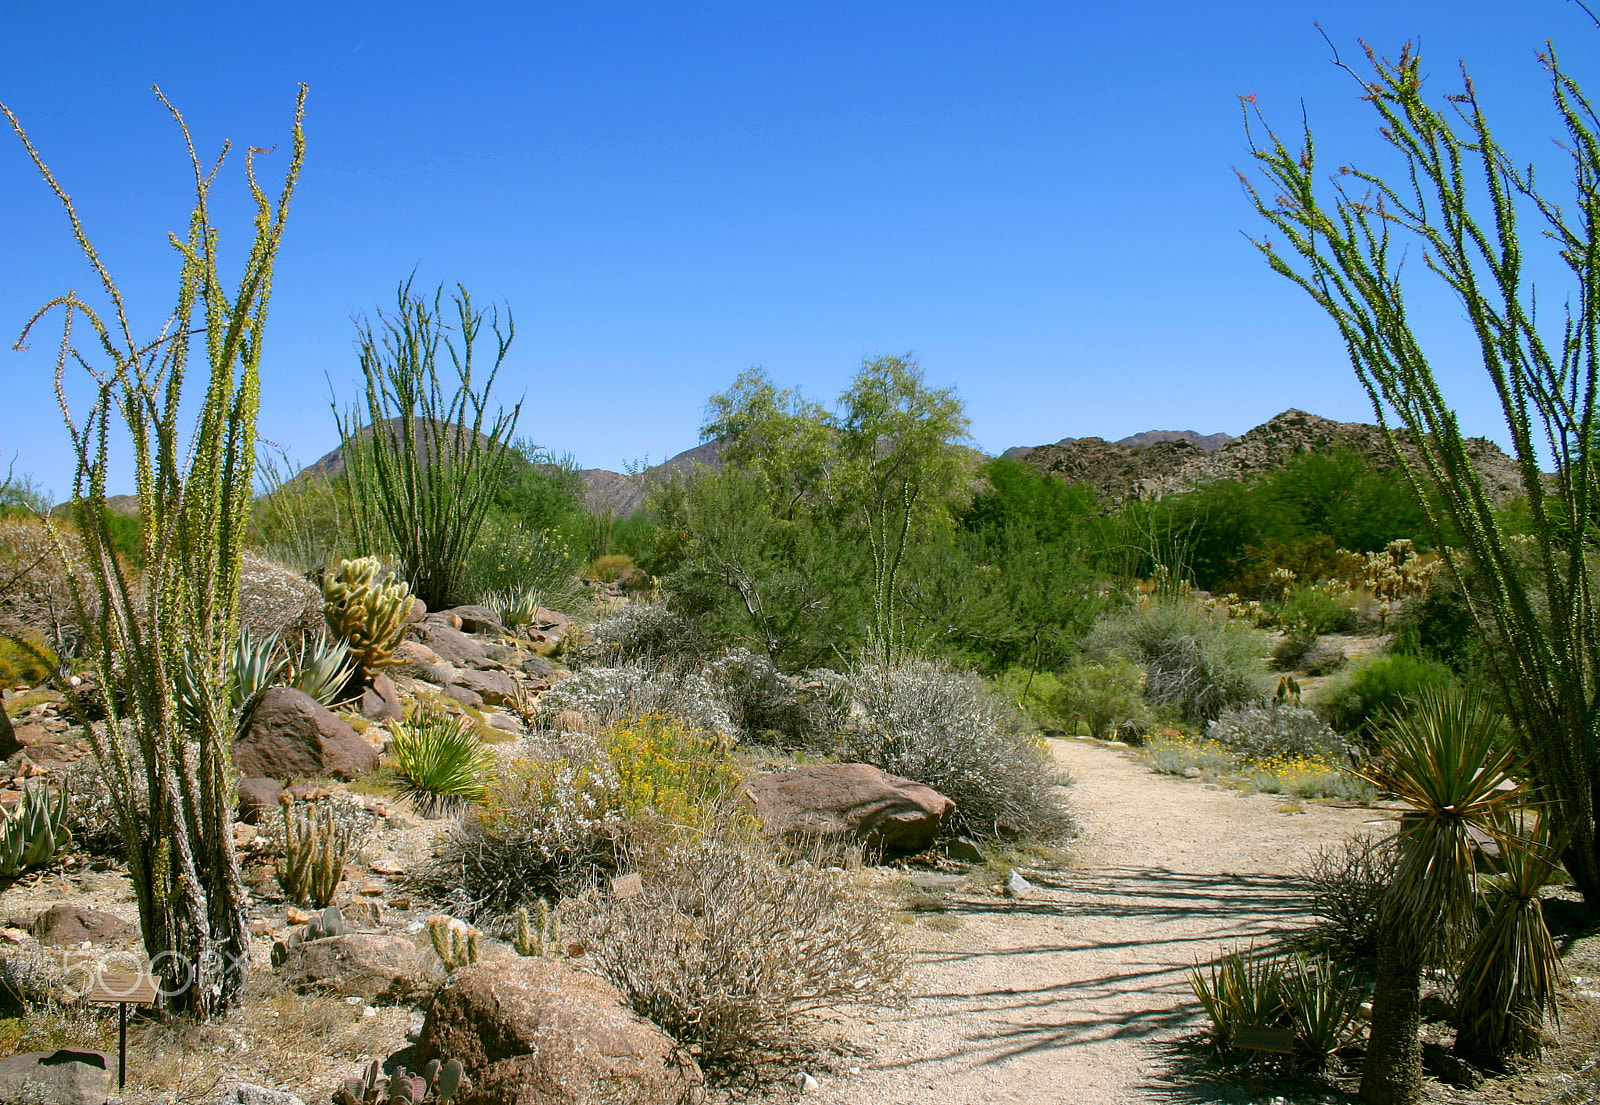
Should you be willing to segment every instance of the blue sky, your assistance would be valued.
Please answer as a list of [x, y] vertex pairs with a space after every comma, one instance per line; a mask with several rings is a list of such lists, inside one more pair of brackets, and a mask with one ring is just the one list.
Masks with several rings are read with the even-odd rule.
[[[1416, 38], [1442, 92], [1465, 57], [1509, 147], [1543, 158], [1554, 131], [1536, 51], [1551, 37], [1575, 73], [1594, 73], [1600, 33], [1570, 0], [1323, 0], [1319, 2], [634, 4], [0, 3], [0, 91], [68, 189], [148, 334], [170, 308], [174, 266], [164, 235], [183, 226], [189, 200], [178, 134], [147, 89], [157, 82], [185, 113], [203, 150], [284, 140], [297, 81], [309, 83], [307, 162], [278, 269], [264, 365], [261, 433], [307, 464], [337, 444], [330, 400], [357, 397], [352, 317], [392, 301], [397, 281], [465, 283], [479, 300], [509, 303], [519, 331], [499, 394], [525, 398], [522, 433], [591, 467], [662, 459], [696, 443], [705, 399], [753, 364], [823, 400], [838, 394], [865, 356], [914, 351], [932, 383], [956, 386], [984, 449], [1166, 427], [1239, 433], [1291, 405], [1345, 420], [1370, 415], [1329, 322], [1262, 263], [1242, 234], [1258, 229], [1233, 173], [1248, 160], [1237, 97], [1252, 92], [1273, 122], [1292, 131], [1304, 103], [1329, 163], [1382, 164], [1372, 118], [1313, 23], [1353, 59], [1362, 36], [1387, 53]], [[54, 203], [11, 135], [0, 135], [0, 453], [62, 495], [72, 468], [49, 379], [54, 337], [43, 333], [28, 354], [8, 349], [23, 321], [49, 296], [92, 284]], [[1419, 310], [1469, 431], [1504, 436], [1451, 308], [1421, 300]], [[236, 158], [220, 220], [235, 245], [248, 231]]]

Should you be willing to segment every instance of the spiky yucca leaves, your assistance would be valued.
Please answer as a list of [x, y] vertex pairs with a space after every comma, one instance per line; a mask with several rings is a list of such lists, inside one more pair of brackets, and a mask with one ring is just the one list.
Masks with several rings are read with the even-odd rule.
[[20, 798], [9, 814], [0, 811], [0, 877], [15, 877], [27, 868], [51, 862], [71, 843], [73, 833], [64, 825], [67, 809], [67, 794], [64, 787], [58, 792], [56, 804], [52, 805], [49, 792], [29, 781], [25, 784]]
[[1219, 956], [1203, 970], [1198, 965], [1188, 973], [1190, 986], [1212, 1023], [1212, 1042], [1220, 1051], [1227, 1052], [1234, 1048], [1234, 1034], [1239, 1027], [1275, 1027], [1287, 1019], [1287, 1012], [1284, 1006], [1284, 965], [1280, 957], [1258, 952], [1253, 948]]
[[[497, 312], [476, 311], [463, 287], [453, 299], [456, 326], [447, 326], [442, 317], [442, 287], [430, 301], [412, 294], [409, 280], [398, 289], [396, 313], [379, 315], [381, 333], [368, 324], [362, 328], [360, 360], [365, 377], [366, 427], [355, 409], [338, 421], [357, 535], [366, 549], [393, 549], [414, 592], [432, 609], [459, 602], [467, 556], [515, 456], [509, 447], [521, 406], [488, 414], [489, 393], [515, 333], [509, 313], [502, 332]], [[498, 348], [480, 389], [474, 389], [473, 371], [478, 339], [487, 320]], [[441, 345], [453, 367], [454, 389], [445, 387], [438, 363]], [[459, 345], [444, 335], [453, 327], [459, 336]]]
[[[88, 728], [120, 822], [146, 952], [164, 971], [163, 1004], [210, 1017], [238, 1002], [251, 956], [246, 901], [231, 829], [235, 805], [228, 653], [235, 639], [242, 549], [252, 495], [261, 352], [275, 261], [303, 154], [304, 85], [296, 100], [289, 166], [275, 202], [256, 182], [254, 148], [245, 154], [245, 175], [254, 212], [254, 233], [234, 293], [224, 288], [209, 194], [228, 150], [209, 167], [200, 160], [182, 116], [155, 90], [184, 134], [196, 195], [186, 234], [169, 238], [180, 258], [175, 307], [155, 338], [136, 338], [121, 292], [90, 242], [77, 211], [12, 112], [0, 105], [31, 159], [64, 208], [72, 233], [100, 283], [107, 309], [98, 310], [72, 291], [47, 303], [27, 324], [17, 346], [52, 309], [65, 315], [54, 378], [76, 459], [77, 536], [88, 578], [71, 573], [72, 606], [82, 624], [94, 627], [93, 675], [100, 686], [122, 692], [105, 698], [105, 720]], [[127, 434], [138, 496], [143, 574], [136, 586], [119, 561], [106, 507], [113, 421]], [[77, 417], [68, 400], [68, 366], [84, 368], [95, 398]], [[198, 405], [182, 394], [194, 351], [204, 367], [204, 395]], [[187, 718], [179, 716], [177, 680], [188, 663], [195, 708]], [[54, 550], [62, 565], [74, 563], [65, 536], [52, 524]], [[73, 345], [75, 324], [91, 330], [90, 349]], [[186, 437], [182, 419], [196, 419]]]
[[1282, 987], [1286, 1007], [1293, 1023], [1296, 1040], [1298, 1067], [1307, 1070], [1321, 1070], [1337, 1050], [1350, 1042], [1365, 992], [1354, 972], [1340, 967], [1328, 958], [1297, 956], [1285, 972]]
[[411, 798], [422, 816], [435, 817], [484, 796], [486, 785], [482, 774], [494, 764], [494, 758], [484, 747], [481, 739], [468, 723], [450, 715], [423, 713], [414, 722], [393, 722], [390, 751], [396, 761], [401, 793]]
[[1553, 836], [1549, 819], [1541, 812], [1530, 815], [1525, 829], [1507, 819], [1503, 825], [1504, 836], [1520, 838], [1521, 846], [1501, 850], [1494, 873], [1482, 880], [1490, 916], [1469, 946], [1458, 974], [1458, 1012], [1461, 1026], [1456, 1051], [1481, 1067], [1500, 1068], [1513, 1054], [1538, 1055], [1542, 1047], [1544, 1017], [1554, 1012], [1561, 974], [1560, 954], [1545, 924], [1539, 893], [1556, 873], [1564, 842]]
[[404, 633], [405, 621], [414, 604], [410, 588], [384, 569], [381, 561], [374, 556], [342, 561], [330, 568], [324, 579], [324, 617], [332, 633], [346, 644], [364, 679], [369, 681], [382, 668], [392, 663], [392, 652]]
[[1418, 1100], [1421, 1092], [1420, 1011], [1421, 972], [1429, 951], [1458, 945], [1475, 907], [1474, 832], [1495, 841], [1503, 851], [1521, 846], [1506, 830], [1508, 812], [1525, 800], [1515, 778], [1527, 765], [1505, 723], [1484, 704], [1428, 689], [1409, 711], [1391, 715], [1378, 732], [1379, 757], [1361, 775], [1408, 806], [1395, 839], [1396, 861], [1393, 878], [1382, 900], [1371, 1040], [1362, 1081], [1362, 1098], [1377, 1105], [1401, 1105]]

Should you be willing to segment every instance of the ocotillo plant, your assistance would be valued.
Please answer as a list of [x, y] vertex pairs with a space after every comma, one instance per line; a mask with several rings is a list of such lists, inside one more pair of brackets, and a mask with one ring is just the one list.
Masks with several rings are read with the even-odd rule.
[[[108, 307], [99, 310], [72, 291], [51, 300], [25, 325], [18, 348], [44, 316], [57, 309], [65, 317], [54, 377], [77, 461], [72, 499], [89, 582], [68, 570], [76, 615], [99, 631], [91, 662], [98, 685], [106, 689], [104, 721], [87, 727], [120, 823], [147, 954], [164, 967], [166, 1004], [208, 1017], [237, 1003], [251, 956], [246, 904], [232, 832], [235, 783], [231, 752], [234, 724], [229, 698], [230, 652], [237, 635], [242, 546], [253, 491], [260, 360], [274, 265], [303, 153], [304, 85], [296, 101], [289, 165], [276, 202], [260, 187], [255, 174], [256, 149], [245, 153], [246, 181], [255, 212], [254, 235], [233, 295], [224, 287], [209, 194], [223, 161], [202, 164], [185, 122], [157, 88], [156, 95], [177, 122], [188, 148], [197, 193], [185, 235], [170, 238], [180, 257], [176, 306], [156, 338], [135, 337], [121, 292], [91, 243], [76, 209], [10, 110], [0, 106], [30, 157], [65, 209], [73, 236], [99, 280]], [[118, 561], [106, 506], [113, 422], [121, 422], [131, 443], [144, 570], [137, 585]], [[70, 413], [68, 366], [82, 366], [95, 395], [87, 412]], [[184, 403], [183, 385], [194, 370], [192, 352], [206, 369], [199, 407]], [[69, 562], [65, 537], [51, 524], [56, 555]], [[91, 330], [89, 349], [73, 345], [74, 325]], [[186, 664], [186, 709], [179, 710], [179, 673]], [[196, 420], [186, 441], [182, 422], [192, 411]]]

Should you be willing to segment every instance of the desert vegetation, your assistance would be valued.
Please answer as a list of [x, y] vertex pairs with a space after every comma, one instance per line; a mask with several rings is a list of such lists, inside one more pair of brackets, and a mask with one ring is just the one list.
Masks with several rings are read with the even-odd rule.
[[[152, 341], [135, 337], [76, 210], [10, 115], [101, 281], [99, 308], [72, 293], [28, 322], [23, 339], [53, 310], [65, 316], [59, 375], [98, 363], [71, 343], [74, 323], [90, 330], [108, 363], [90, 369], [96, 400], [67, 418], [77, 481], [63, 505], [13, 469], [0, 487], [0, 743], [8, 750], [14, 800], [0, 825], [0, 894], [105, 871], [139, 921], [128, 932], [80, 902], [83, 958], [48, 958], [46, 913], [29, 921], [30, 958], [0, 952], [14, 1043], [105, 1045], [109, 1024], [66, 982], [133, 952], [159, 991], [146, 1017], [144, 1057], [264, 1019], [311, 1024], [294, 1088], [335, 1102], [522, 1101], [563, 1084], [576, 1100], [702, 1101], [708, 1085], [770, 1094], [823, 1056], [851, 1055], [830, 1026], [908, 1000], [917, 905], [896, 901], [888, 879], [980, 882], [997, 901], [1037, 891], [1016, 869], [1078, 832], [1055, 740], [1125, 750], [1164, 783], [1280, 796], [1285, 817], [1318, 803], [1394, 813], [1392, 832], [1339, 842], [1302, 875], [1319, 922], [1195, 965], [1189, 985], [1208, 1022], [1189, 1058], [1212, 1071], [1311, 1080], [1322, 1088], [1358, 1081], [1365, 1101], [1420, 1100], [1424, 1019], [1448, 1023], [1457, 1073], [1501, 1071], [1536, 1059], [1556, 1029], [1562, 959], [1543, 911], [1553, 886], [1596, 897], [1588, 394], [1576, 404], [1590, 328], [1575, 321], [1552, 353], [1521, 311], [1509, 213], [1529, 201], [1576, 257], [1589, 242], [1490, 141], [1468, 95], [1459, 130], [1423, 102], [1415, 56], [1374, 64], [1370, 97], [1458, 234], [1428, 223], [1410, 194], [1356, 173], [1399, 213], [1384, 216], [1435, 249], [1435, 267], [1464, 299], [1508, 401], [1520, 494], [1492, 500], [1403, 321], [1385, 311], [1395, 292], [1377, 215], [1337, 193], [1324, 208], [1303, 156], [1269, 134], [1257, 166], [1287, 197], [1259, 210], [1291, 243], [1267, 257], [1334, 314], [1382, 419], [1383, 449], [1288, 448], [1283, 460], [1252, 476], [1204, 479], [1173, 494], [1118, 495], [1028, 457], [977, 453], [955, 390], [930, 385], [913, 357], [869, 359], [830, 407], [749, 370], [708, 400], [702, 438], [719, 446], [716, 465], [698, 464], [651, 482], [641, 511], [622, 519], [588, 509], [575, 464], [516, 436], [521, 404], [491, 395], [514, 334], [509, 314], [401, 286], [393, 310], [359, 325], [363, 396], [333, 413], [338, 461], [299, 470], [256, 454], [259, 359], [273, 266], [303, 154], [298, 101], [285, 182], [276, 200], [259, 187], [249, 155], [248, 192], [259, 214], [236, 296], [223, 291], [208, 198], [214, 177], [196, 160], [197, 197], [171, 325]], [[1596, 148], [1588, 105], [1552, 59], [1556, 104], [1576, 140], [1585, 189]], [[1454, 167], [1482, 159], [1500, 238], [1477, 228]], [[113, 510], [112, 425], [135, 442], [136, 508]], [[137, 1091], [196, 1094], [192, 1071], [141, 1076]], [[214, 1047], [261, 1078], [275, 1050]], [[191, 357], [204, 368], [203, 399], [192, 413], [180, 395]], [[1558, 471], [1542, 473], [1535, 436], [1556, 445]]]

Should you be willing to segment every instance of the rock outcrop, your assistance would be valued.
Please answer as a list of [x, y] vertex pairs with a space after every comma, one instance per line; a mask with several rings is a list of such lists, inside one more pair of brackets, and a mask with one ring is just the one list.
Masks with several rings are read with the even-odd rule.
[[[1170, 432], [1154, 431], [1113, 443], [1097, 438], [1065, 439], [1057, 444], [1010, 450], [1005, 454], [1070, 481], [1086, 483], [1106, 500], [1157, 499], [1192, 489], [1199, 484], [1224, 479], [1248, 480], [1280, 468], [1299, 453], [1349, 450], [1367, 457], [1378, 467], [1392, 467], [1396, 462], [1381, 428], [1372, 424], [1336, 422], [1293, 408], [1209, 451], [1203, 446], [1207, 440], [1189, 431]], [[1491, 501], [1502, 504], [1521, 494], [1520, 475], [1513, 460], [1490, 440], [1473, 437], [1465, 443]], [[1402, 452], [1407, 451], [1405, 432], [1399, 435]]]
[[779, 836], [820, 836], [847, 837], [873, 848], [904, 852], [918, 852], [930, 846], [956, 803], [927, 785], [892, 775], [866, 763], [804, 765], [752, 781], [746, 789], [765, 828]]
[[458, 969], [433, 999], [416, 1052], [418, 1065], [432, 1058], [458, 1058], [473, 1084], [458, 1098], [460, 1105], [562, 1105], [569, 1102], [605, 1102], [620, 1105], [696, 1105], [704, 1099], [703, 1077], [697, 1064], [660, 1029], [631, 1011], [611, 984], [568, 963], [542, 957], [520, 958]]
[[286, 687], [274, 687], [264, 691], [241, 736], [233, 744], [234, 767], [246, 778], [263, 777], [284, 781], [294, 777], [325, 776], [348, 779], [376, 768], [379, 758], [377, 751], [347, 724], [304, 692]]

